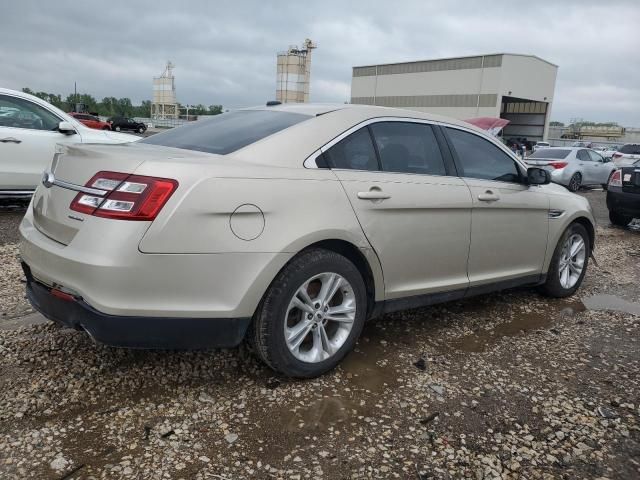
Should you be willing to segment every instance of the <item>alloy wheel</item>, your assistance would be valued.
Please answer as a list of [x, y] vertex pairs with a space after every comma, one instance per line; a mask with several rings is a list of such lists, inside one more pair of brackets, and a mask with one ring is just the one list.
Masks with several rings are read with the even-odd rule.
[[292, 355], [299, 360], [308, 363], [317, 363], [326, 360], [335, 354], [342, 347], [349, 337], [356, 318], [356, 300], [353, 288], [347, 280], [337, 273], [326, 272], [311, 277], [299, 287], [291, 300], [287, 309], [284, 325], [285, 342]]
[[577, 192], [580, 187], [581, 183], [581, 176], [578, 172], [571, 177], [569, 185], [569, 190], [573, 192]]
[[580, 234], [571, 234], [564, 244], [560, 258], [558, 271], [561, 286], [565, 289], [570, 289], [578, 282], [583, 272], [586, 255], [586, 248], [584, 240]]

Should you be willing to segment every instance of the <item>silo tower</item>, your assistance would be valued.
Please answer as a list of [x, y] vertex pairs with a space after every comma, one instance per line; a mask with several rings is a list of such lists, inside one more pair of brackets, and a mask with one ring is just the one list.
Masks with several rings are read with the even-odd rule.
[[310, 70], [311, 64], [311, 51], [317, 47], [310, 39], [305, 39], [302, 49], [291, 45], [287, 51], [278, 53], [277, 58], [277, 75], [276, 100], [285, 103], [301, 103], [309, 101]]
[[152, 119], [174, 119], [178, 118], [179, 114], [178, 104], [176, 99], [175, 84], [175, 79], [172, 73], [174, 66], [169, 60], [164, 71], [159, 77], [153, 77], [153, 99], [151, 113]]

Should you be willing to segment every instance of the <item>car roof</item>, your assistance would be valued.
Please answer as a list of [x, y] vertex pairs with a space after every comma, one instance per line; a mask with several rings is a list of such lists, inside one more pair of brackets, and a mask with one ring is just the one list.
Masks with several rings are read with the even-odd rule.
[[328, 113], [342, 111], [351, 111], [362, 118], [391, 117], [404, 117], [458, 125], [463, 127], [487, 134], [487, 132], [467, 122], [449, 117], [430, 113], [413, 110], [369, 105], [337, 103], [287, 103], [269, 106], [255, 106], [240, 110], [256, 110], [281, 111], [301, 114], [311, 116], [320, 116]]

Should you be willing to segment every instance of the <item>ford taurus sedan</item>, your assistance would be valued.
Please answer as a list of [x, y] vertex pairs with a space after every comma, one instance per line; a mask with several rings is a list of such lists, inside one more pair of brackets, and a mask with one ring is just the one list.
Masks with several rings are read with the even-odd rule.
[[388, 312], [448, 301], [522, 285], [538, 286], [547, 296], [564, 297], [573, 294], [582, 282], [593, 247], [595, 223], [587, 201], [550, 182], [548, 171], [527, 167], [503, 145], [467, 123], [411, 111], [365, 106], [304, 104], [256, 108], [230, 112], [152, 136], [140, 142], [121, 145], [68, 145], [57, 153], [36, 192], [20, 228], [23, 265], [27, 279], [27, 295], [33, 306], [51, 320], [86, 331], [96, 340], [112, 346], [143, 348], [203, 348], [236, 346], [246, 338], [260, 358], [274, 370], [293, 377], [313, 377], [334, 368], [354, 346], [366, 320]]

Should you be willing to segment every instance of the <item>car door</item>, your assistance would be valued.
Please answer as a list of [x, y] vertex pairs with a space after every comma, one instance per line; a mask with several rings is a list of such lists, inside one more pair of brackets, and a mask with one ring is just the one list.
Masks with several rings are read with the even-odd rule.
[[582, 176], [582, 184], [591, 184], [595, 182], [593, 182], [594, 172], [592, 166], [592, 160], [587, 149], [580, 149], [576, 154], [576, 159], [578, 163], [578, 169]]
[[542, 187], [526, 185], [523, 167], [519, 167], [517, 161], [502, 148], [480, 134], [463, 128], [450, 126], [445, 129], [459, 173], [470, 188], [473, 202], [471, 236], [468, 269], [470, 287], [478, 289], [485, 285], [498, 283], [508, 285], [537, 279], [541, 274], [547, 246], [549, 200]]
[[55, 144], [78, 141], [78, 135], [66, 135], [59, 132], [57, 127], [61, 119], [55, 114], [43, 107], [26, 99], [10, 95], [0, 94], [0, 108], [11, 111], [11, 115], [0, 115], [0, 190], [27, 191], [33, 190], [40, 180], [43, 172], [51, 161], [55, 152]]
[[605, 160], [602, 155], [597, 152], [592, 150], [587, 150], [588, 154], [590, 157], [591, 161], [589, 166], [591, 170], [590, 175], [591, 180], [590, 183], [599, 185], [603, 185], [607, 183], [609, 178], [609, 175], [612, 170], [609, 164]]
[[323, 155], [341, 182], [366, 236], [379, 258], [383, 270], [386, 299], [421, 295], [447, 291], [464, 292], [468, 285], [467, 264], [470, 238], [471, 202], [470, 193], [464, 182], [454, 174], [452, 161], [443, 155], [436, 135], [442, 135], [429, 124], [386, 119], [361, 128], [327, 149]]

